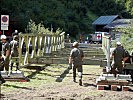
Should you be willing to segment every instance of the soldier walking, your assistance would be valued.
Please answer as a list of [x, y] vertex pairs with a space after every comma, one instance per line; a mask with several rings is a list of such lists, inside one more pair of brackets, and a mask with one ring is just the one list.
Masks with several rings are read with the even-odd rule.
[[112, 66], [112, 71], [111, 69], [113, 75], [114, 74], [116, 77], [116, 74], [122, 74], [123, 68], [123, 63], [125, 62], [124, 59], [125, 55], [125, 51], [121, 45], [121, 43], [119, 42], [117, 42], [117, 46], [114, 50], [111, 56], [112, 59], [113, 57]]
[[72, 65], [73, 71], [73, 81], [76, 82], [76, 69], [78, 70], [79, 82], [80, 87], [82, 84], [82, 74], [83, 70], [82, 67], [84, 54], [83, 51], [78, 48], [78, 44], [79, 46], [78, 42], [74, 42], [73, 44], [73, 48], [70, 53], [69, 61], [69, 65], [73, 64]]
[[6, 71], [9, 71], [9, 64], [10, 50], [10, 46], [6, 39], [8, 38], [4, 35], [1, 35], [2, 47], [2, 58], [4, 58], [4, 64], [1, 69], [2, 72], [4, 69], [4, 67]]
[[12, 72], [12, 68], [14, 63], [12, 62], [16, 62], [16, 71], [19, 70], [18, 65], [19, 65], [18, 60], [18, 58], [17, 58], [19, 54], [18, 51], [19, 51], [18, 48], [19, 44], [18, 43], [18, 37], [19, 36], [15, 35], [14, 34], [13, 39], [10, 43], [11, 51], [11, 60], [10, 67]]

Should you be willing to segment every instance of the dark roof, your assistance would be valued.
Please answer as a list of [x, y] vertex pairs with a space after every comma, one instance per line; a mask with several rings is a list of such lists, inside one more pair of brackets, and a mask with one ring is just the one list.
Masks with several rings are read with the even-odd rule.
[[114, 28], [121, 28], [128, 27], [131, 23], [131, 19], [118, 19], [109, 24], [104, 27], [105, 28], [109, 29]]
[[101, 16], [96, 20], [91, 24], [93, 25], [105, 25], [109, 24], [120, 16], [116, 15], [113, 15], [111, 16]]

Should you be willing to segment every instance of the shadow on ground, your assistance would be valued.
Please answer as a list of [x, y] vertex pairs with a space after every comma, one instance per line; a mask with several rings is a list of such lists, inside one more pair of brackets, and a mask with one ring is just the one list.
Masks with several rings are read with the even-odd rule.
[[56, 82], [62, 82], [63, 80], [69, 72], [71, 69], [72, 68], [66, 68], [66, 70], [64, 70], [64, 71], [56, 80]]
[[95, 84], [84, 83], [83, 86], [86, 87], [90, 86], [97, 87]]
[[3, 96], [5, 95], [0, 93], [0, 100], [3, 98], [6, 98]]
[[35, 67], [36, 71], [31, 73], [31, 74], [26, 77], [30, 78], [34, 78], [33, 77], [37, 75], [35, 74], [38, 74], [48, 66], [44, 66], [46, 67], [39, 67], [36, 69]]
[[4, 84], [4, 86], [9, 87], [19, 88], [22, 89], [31, 90], [33, 88], [22, 87], [14, 85]]

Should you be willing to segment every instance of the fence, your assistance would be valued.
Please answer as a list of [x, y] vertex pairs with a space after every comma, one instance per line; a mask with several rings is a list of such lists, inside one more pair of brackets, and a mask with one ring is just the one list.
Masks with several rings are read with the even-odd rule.
[[33, 34], [19, 34], [19, 66], [23, 66], [28, 65], [30, 61], [34, 58], [44, 57], [46, 54], [50, 54], [51, 52], [56, 51], [59, 49], [65, 48], [64, 47], [64, 34], [65, 32], [60, 33], [62, 34], [57, 35], [53, 33], [54, 34], [35, 34], [37, 35]]

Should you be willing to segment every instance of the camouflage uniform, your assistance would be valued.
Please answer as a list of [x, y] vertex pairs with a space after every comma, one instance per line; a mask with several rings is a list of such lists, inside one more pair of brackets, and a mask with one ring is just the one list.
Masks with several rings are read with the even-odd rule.
[[71, 51], [70, 56], [72, 59], [73, 73], [73, 78], [75, 82], [76, 76], [76, 68], [78, 71], [79, 80], [82, 80], [82, 71], [83, 73], [82, 64], [83, 63], [82, 59], [84, 56], [83, 51], [77, 48], [73, 48]]
[[6, 56], [6, 51], [9, 50], [10, 52], [10, 46], [8, 42], [4, 42], [6, 43], [2, 43], [2, 55], [4, 59], [4, 67], [3, 65], [2, 69], [3, 71], [5, 66], [5, 70], [8, 71], [9, 69], [9, 56]]
[[123, 65], [122, 62], [125, 54], [125, 50], [120, 46], [117, 46], [115, 50], [114, 50], [112, 54], [114, 57], [113, 61], [112, 62], [112, 72], [114, 75], [115, 71], [120, 74], [122, 74], [123, 69]]
[[[15, 57], [18, 57], [19, 53], [18, 53], [18, 46], [19, 46], [18, 42], [15, 39], [10, 42], [10, 47], [11, 47], [11, 71], [13, 66], [13, 62], [15, 61], [16, 62], [16, 65], [17, 65], [16, 70], [18, 70], [18, 58], [15, 58]], [[14, 58], [13, 58], [14, 57]]]

